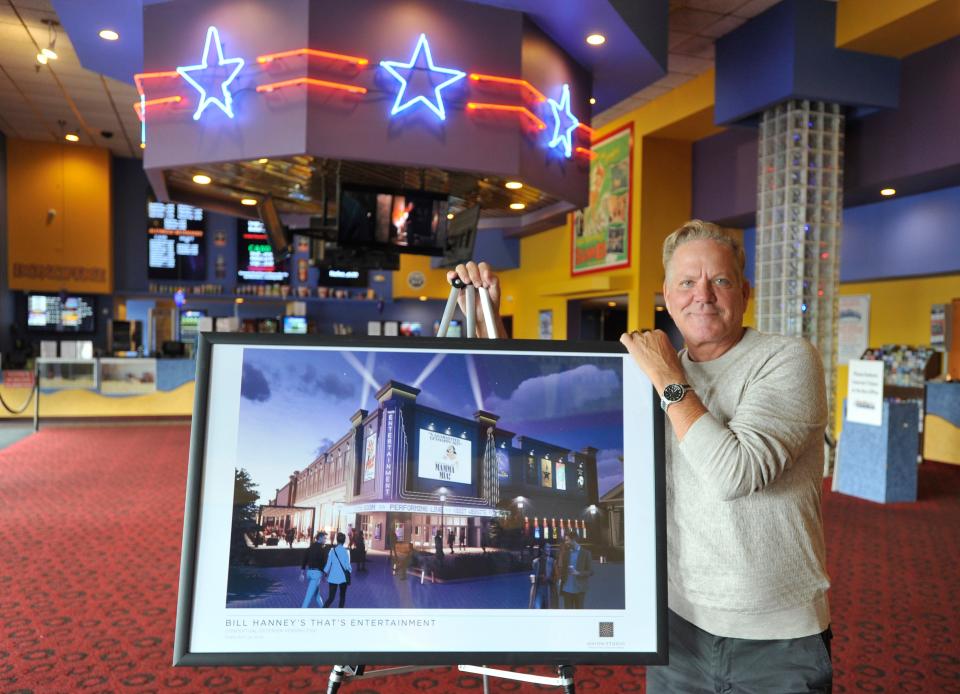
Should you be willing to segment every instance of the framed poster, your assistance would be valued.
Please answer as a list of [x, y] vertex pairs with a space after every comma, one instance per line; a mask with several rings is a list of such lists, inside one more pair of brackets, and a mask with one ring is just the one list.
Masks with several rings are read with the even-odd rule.
[[837, 356], [838, 364], [847, 365], [851, 360], [859, 360], [868, 347], [869, 338], [870, 294], [841, 296], [838, 299], [838, 341]]
[[[664, 663], [666, 658], [666, 599], [663, 419], [649, 382], [619, 344], [514, 340], [420, 339], [212, 333], [200, 336], [174, 658], [181, 665], [400, 663]], [[315, 601], [318, 584], [299, 580], [301, 563], [319, 529], [334, 537], [360, 522], [374, 528], [366, 570], [353, 576], [343, 609], [322, 610]], [[533, 557], [550, 550], [558, 557], [568, 531], [593, 558], [582, 609], [529, 609]], [[593, 513], [601, 495], [622, 483], [628, 547], [622, 561], [611, 550], [604, 524]], [[469, 531], [463, 538], [474, 551], [436, 554], [436, 536], [451, 519]], [[412, 535], [413, 551], [395, 560], [409, 563], [394, 573], [382, 527]], [[266, 507], [277, 543], [260, 543]], [[420, 584], [421, 572], [456, 578]], [[568, 467], [588, 483], [565, 484]], [[376, 455], [372, 482], [359, 483], [368, 475], [371, 452]], [[530, 465], [537, 476], [509, 475]]]
[[633, 130], [631, 123], [593, 142], [589, 184], [589, 206], [571, 215], [571, 274], [576, 275], [629, 266], [632, 222]]

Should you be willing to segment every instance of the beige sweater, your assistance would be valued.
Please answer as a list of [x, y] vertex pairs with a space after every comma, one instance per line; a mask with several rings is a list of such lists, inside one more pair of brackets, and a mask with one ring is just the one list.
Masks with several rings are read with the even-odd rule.
[[693, 362], [684, 349], [680, 356], [688, 381], [708, 410], [689, 430], [681, 444], [668, 424], [666, 483], [668, 553], [668, 599], [671, 610], [713, 635], [752, 639], [780, 639], [804, 637], [822, 631], [829, 625], [828, 586], [820, 504], [824, 430], [828, 420], [822, 360], [807, 340], [764, 334], [747, 329], [740, 343], [719, 358], [706, 362]]

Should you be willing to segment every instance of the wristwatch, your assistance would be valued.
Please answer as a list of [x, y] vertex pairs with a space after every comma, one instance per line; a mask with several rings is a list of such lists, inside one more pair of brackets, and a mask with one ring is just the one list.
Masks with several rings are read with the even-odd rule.
[[669, 406], [681, 401], [688, 390], [694, 390], [689, 384], [684, 384], [674, 383], [666, 386], [661, 395], [660, 406], [665, 413]]

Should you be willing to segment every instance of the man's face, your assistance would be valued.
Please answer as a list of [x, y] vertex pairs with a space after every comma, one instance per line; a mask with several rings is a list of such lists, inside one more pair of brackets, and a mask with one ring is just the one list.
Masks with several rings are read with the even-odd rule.
[[749, 284], [739, 279], [738, 264], [733, 251], [728, 247], [711, 239], [685, 242], [676, 249], [669, 264], [663, 290], [666, 306], [689, 348], [712, 346], [729, 349], [740, 339], [743, 325], [742, 321], [749, 295]]

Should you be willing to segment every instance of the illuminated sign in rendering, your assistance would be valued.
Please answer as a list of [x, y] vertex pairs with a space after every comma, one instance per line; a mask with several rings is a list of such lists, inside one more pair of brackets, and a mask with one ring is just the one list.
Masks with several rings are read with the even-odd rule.
[[419, 440], [418, 477], [427, 479], [466, 484], [472, 484], [472, 444], [470, 440], [420, 428]]
[[[211, 104], [218, 106], [228, 117], [233, 118], [232, 97], [228, 88], [243, 67], [245, 61], [240, 57], [225, 59], [218, 31], [215, 26], [210, 26], [207, 31], [203, 52], [202, 61], [199, 65], [177, 67], [176, 72], [199, 92], [200, 100], [196, 110], [193, 115], [193, 120], [198, 120], [206, 108]], [[203, 73], [216, 70], [218, 75], [222, 74], [222, 67], [234, 65], [226, 79], [217, 78], [219, 96], [210, 95], [207, 89], [197, 78], [209, 80], [209, 76], [199, 76], [195, 77], [190, 73]], [[211, 43], [215, 44], [217, 62], [214, 68], [210, 66], [210, 60]]]

